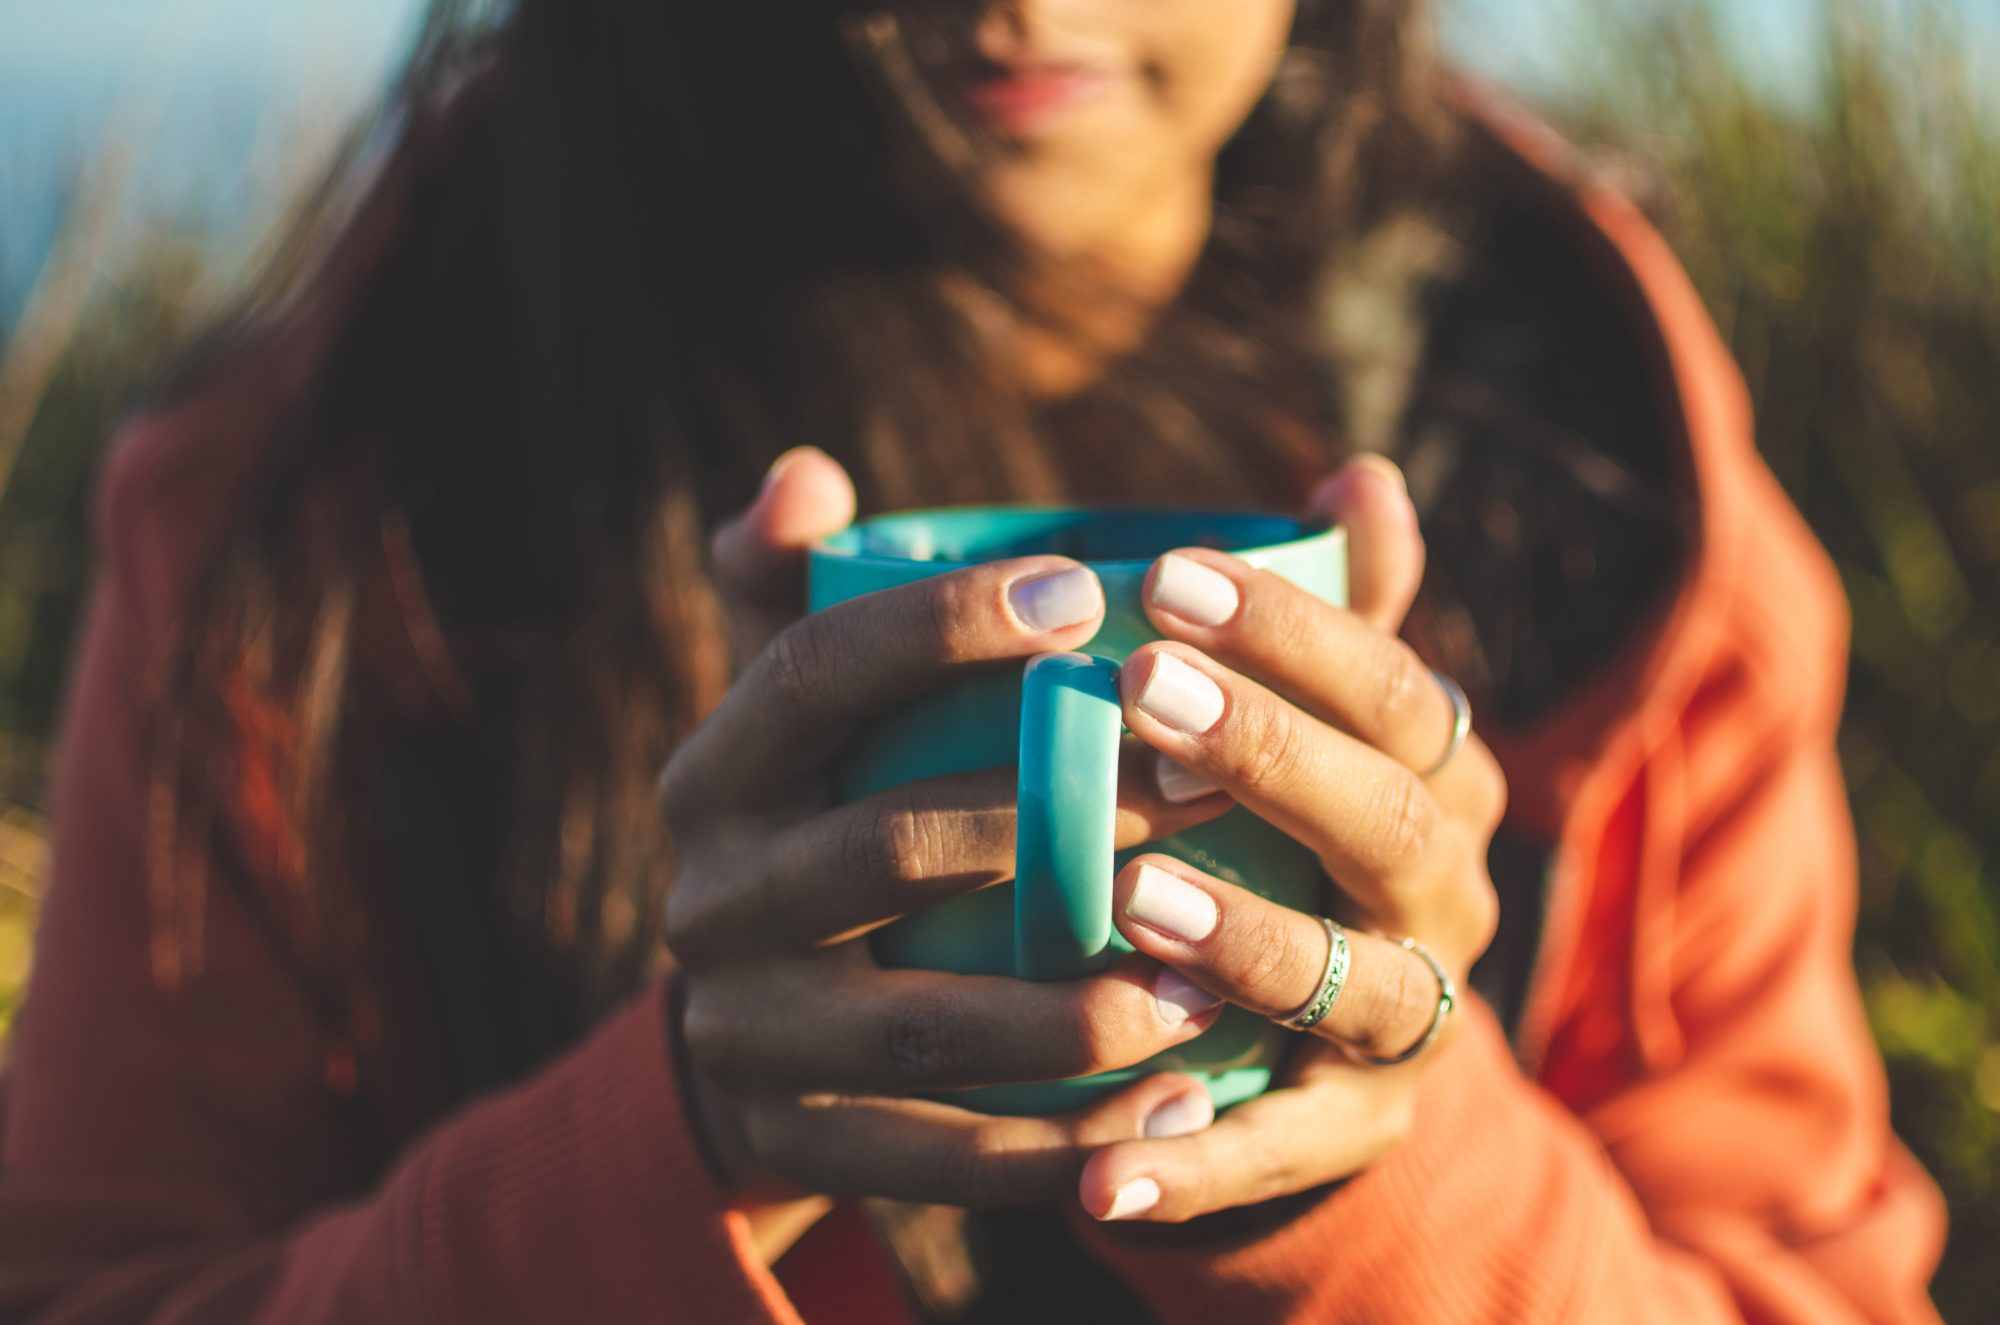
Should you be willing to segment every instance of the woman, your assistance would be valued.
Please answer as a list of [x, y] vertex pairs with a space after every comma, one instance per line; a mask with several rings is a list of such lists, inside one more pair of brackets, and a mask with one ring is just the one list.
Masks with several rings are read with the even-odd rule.
[[[10, 1320], [1123, 1320], [1922, 1320], [1942, 1222], [1934, 1190], [1893, 1139], [1848, 960], [1854, 861], [1832, 746], [1846, 625], [1830, 567], [1753, 453], [1740, 385], [1689, 289], [1649, 229], [1528, 126], [1433, 74], [1414, 0], [1025, 0], [1005, 5], [662, 5], [640, 0], [527, 0], [489, 40], [441, 10], [408, 87], [398, 150], [304, 290], [127, 428], [99, 483], [103, 572], [69, 707], [51, 891], [9, 1085], [0, 1209], [0, 1313]], [[1190, 1078], [1161, 1073], [1069, 1118], [990, 1118], [927, 1099], [941, 1090], [1129, 1065], [1200, 1030], [1221, 1000], [1281, 1019], [1325, 1003], [1332, 931], [1177, 861], [1143, 857], [1119, 877], [1117, 923], [1139, 954], [1099, 978], [1048, 985], [876, 969], [860, 936], [891, 916], [1005, 876], [1013, 831], [1004, 769], [832, 808], [823, 770], [854, 722], [945, 675], [1087, 641], [1103, 608], [1090, 574], [1060, 557], [1021, 558], [854, 602], [796, 624], [801, 548], [849, 519], [863, 507], [1017, 498], [1304, 505], [1353, 531], [1353, 610], [1317, 606], [1227, 557], [1188, 549], [1155, 567], [1148, 608], [1165, 639], [1128, 663], [1121, 838], [1136, 844], [1242, 802], [1319, 852], [1351, 928], [1348, 985], [1292, 1053], [1283, 1088], [1217, 1118]], [[1419, 656], [1463, 682], [1481, 719], [1474, 736]]]

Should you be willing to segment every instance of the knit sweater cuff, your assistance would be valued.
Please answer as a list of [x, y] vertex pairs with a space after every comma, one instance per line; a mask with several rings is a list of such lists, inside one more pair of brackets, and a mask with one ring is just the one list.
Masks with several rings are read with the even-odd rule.
[[469, 1323], [509, 1320], [649, 1320], [667, 1322], [795, 1322], [799, 1319], [752, 1246], [745, 1218], [733, 1211], [699, 1154], [673, 1067], [666, 990], [656, 983], [571, 1052], [519, 1087], [476, 1105], [435, 1135], [408, 1179], [420, 1320]]

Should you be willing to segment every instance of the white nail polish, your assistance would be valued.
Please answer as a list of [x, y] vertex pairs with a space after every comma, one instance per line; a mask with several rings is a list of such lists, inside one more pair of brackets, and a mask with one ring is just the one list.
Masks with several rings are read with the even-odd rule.
[[1213, 1104], [1206, 1089], [1196, 1089], [1159, 1105], [1148, 1114], [1142, 1127], [1146, 1139], [1167, 1139], [1194, 1134], [1206, 1129], [1214, 1120]]
[[1213, 932], [1219, 919], [1216, 903], [1204, 890], [1158, 867], [1142, 864], [1138, 869], [1125, 911], [1130, 918], [1170, 937], [1186, 942], [1198, 942]]
[[1170, 967], [1163, 967], [1153, 983], [1158, 1014], [1164, 1024], [1175, 1028], [1219, 1006], [1220, 1000]]
[[1148, 1211], [1156, 1205], [1160, 1198], [1160, 1190], [1156, 1181], [1150, 1178], [1143, 1177], [1130, 1180], [1116, 1190], [1109, 1208], [1100, 1218], [1106, 1221], [1130, 1218]]
[[1155, 776], [1156, 784], [1163, 798], [1173, 804], [1183, 804], [1199, 799], [1221, 789], [1216, 785], [1165, 754], [1155, 754]]
[[1187, 734], [1198, 734], [1208, 731], [1222, 717], [1225, 698], [1216, 683], [1204, 674], [1171, 653], [1156, 654], [1152, 671], [1136, 702], [1139, 708], [1163, 723]]
[[1100, 583], [1093, 571], [1079, 566], [1054, 573], [1020, 581], [1009, 587], [1009, 601], [1016, 616], [1031, 630], [1040, 632], [1053, 631], [1089, 621], [1099, 614], [1105, 604]]
[[1183, 556], [1170, 554], [1160, 558], [1154, 577], [1150, 598], [1156, 606], [1196, 624], [1209, 627], [1221, 626], [1236, 613], [1240, 600], [1236, 586], [1228, 577], [1208, 566]]

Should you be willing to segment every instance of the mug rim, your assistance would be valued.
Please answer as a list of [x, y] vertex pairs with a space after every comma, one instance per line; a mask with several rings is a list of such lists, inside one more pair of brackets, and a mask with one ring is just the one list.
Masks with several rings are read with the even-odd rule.
[[[926, 517], [975, 518], [982, 516], [1030, 513], [1054, 515], [1126, 514], [1172, 519], [1221, 521], [1245, 519], [1284, 521], [1300, 532], [1291, 537], [1222, 550], [1238, 556], [1280, 554], [1344, 536], [1344, 526], [1336, 522], [1316, 523], [1304, 517], [1258, 508], [1174, 507], [1079, 503], [999, 503], [979, 505], [945, 505], [884, 511], [853, 522], [840, 531], [809, 544], [809, 556], [836, 559], [846, 564], [893, 566], [921, 565], [958, 569], [982, 564], [994, 558], [971, 560], [936, 557], [921, 558], [842, 549], [833, 542], [873, 523]], [[1103, 568], [1146, 568], [1172, 548], [1163, 548], [1161, 554], [1140, 558], [1071, 558], [1086, 565]]]

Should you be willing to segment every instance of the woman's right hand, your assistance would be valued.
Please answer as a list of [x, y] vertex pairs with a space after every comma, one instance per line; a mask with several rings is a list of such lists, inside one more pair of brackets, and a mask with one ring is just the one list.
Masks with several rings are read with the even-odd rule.
[[[1064, 558], [1043, 555], [987, 564], [852, 600], [784, 626], [754, 658], [720, 707], [678, 750], [661, 778], [661, 804], [676, 847], [676, 880], [667, 904], [668, 945], [681, 970], [680, 1031], [690, 1068], [694, 1115], [725, 1182], [744, 1195], [795, 1191], [888, 1197], [965, 1206], [1012, 1204], [1067, 1194], [1090, 1150], [1113, 1141], [1196, 1131], [1211, 1119], [1204, 1088], [1189, 1076], [1157, 1073], [1080, 1112], [1054, 1117], [993, 1117], [925, 1097], [970, 1086], [1061, 1078], [1123, 1068], [1201, 1033], [1216, 1016], [1214, 999], [1152, 960], [1130, 955], [1095, 977], [1055, 983], [877, 967], [862, 936], [899, 915], [1010, 878], [1014, 852], [1014, 770], [999, 769], [911, 783], [844, 806], [833, 804], [827, 764], [856, 730], [920, 692], [977, 668], [1083, 645], [1102, 621], [1102, 592], [1090, 570]], [[1177, 806], [1158, 793], [1151, 753], [1129, 746], [1118, 812], [1118, 845], [1139, 844], [1215, 816], [1231, 803], [1220, 795]]]

